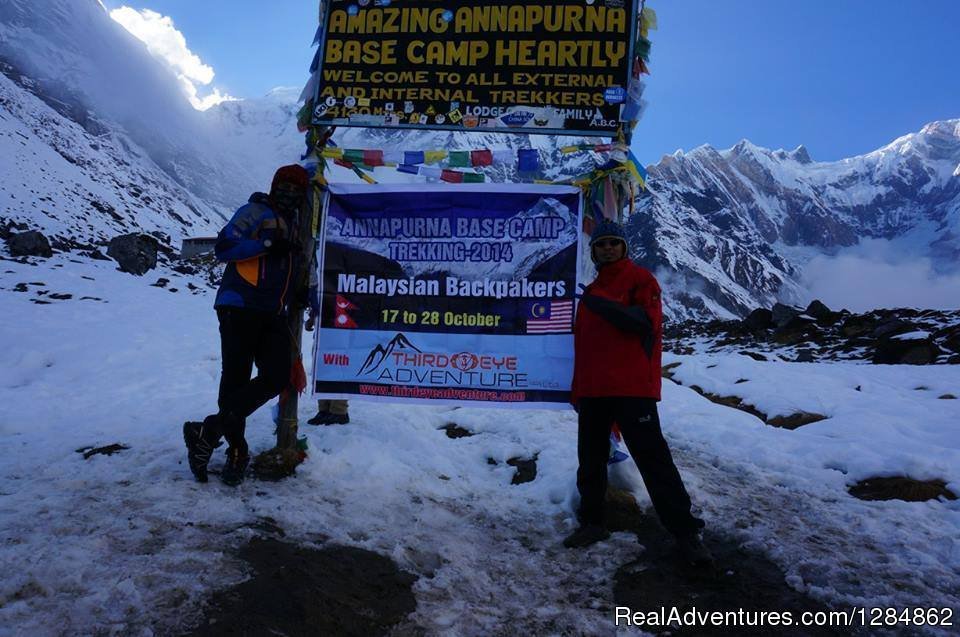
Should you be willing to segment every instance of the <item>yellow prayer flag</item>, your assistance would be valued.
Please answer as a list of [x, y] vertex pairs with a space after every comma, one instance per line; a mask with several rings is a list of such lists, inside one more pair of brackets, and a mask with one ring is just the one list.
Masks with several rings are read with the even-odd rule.
[[647, 29], [658, 30], [658, 20], [657, 15], [654, 9], [650, 7], [645, 7], [642, 12], [642, 19]]
[[424, 151], [424, 162], [427, 164], [432, 164], [440, 162], [447, 158], [447, 151]]
[[339, 148], [325, 147], [322, 151], [321, 156], [325, 158], [334, 159], [342, 159], [343, 153], [343, 149]]

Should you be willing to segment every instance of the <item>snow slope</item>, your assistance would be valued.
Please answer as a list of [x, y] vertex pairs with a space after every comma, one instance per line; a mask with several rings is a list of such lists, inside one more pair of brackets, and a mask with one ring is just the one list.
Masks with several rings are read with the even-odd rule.
[[[218, 225], [251, 193], [251, 183], [263, 190], [263, 177], [256, 162], [246, 160], [248, 153], [234, 153], [236, 146], [220, 141], [221, 130], [206, 114], [194, 110], [184, 96], [173, 72], [150, 55], [145, 46], [109, 17], [103, 5], [95, 0], [6, 0], [0, 7], [0, 72], [14, 84], [4, 83], [0, 114], [7, 125], [33, 137], [26, 150], [6, 141], [3, 147], [23, 154], [1, 180], [8, 189], [33, 189], [36, 195], [68, 200], [87, 207], [105, 202], [133, 225], [143, 216], [147, 227], [158, 224], [151, 217], [168, 217], [162, 222], [181, 226], [178, 238], [199, 230], [185, 221]], [[77, 166], [88, 180], [111, 180], [104, 175], [115, 175], [119, 191], [152, 186], [165, 201], [139, 203], [121, 193], [108, 197], [97, 190], [74, 192], [69, 186]], [[39, 166], [29, 165], [34, 153], [58, 153]], [[185, 215], [176, 206], [197, 209]], [[298, 153], [288, 156], [285, 164], [298, 159]], [[296, 135], [295, 123], [289, 122], [289, 131]]]
[[20, 222], [56, 238], [93, 244], [103, 242], [119, 234], [136, 231], [158, 231], [177, 238], [215, 233], [222, 221], [221, 212], [177, 183], [151, 159], [149, 155], [125, 134], [106, 127], [96, 129], [90, 121], [86, 126], [63, 116], [28, 88], [36, 88], [29, 79], [10, 72], [21, 84], [0, 73], [0, 143], [5, 151], [0, 154], [0, 215], [4, 220]]
[[[419, 578], [413, 589], [419, 606], [408, 622], [430, 635], [476, 635], [503, 632], [593, 634], [612, 633], [612, 575], [620, 565], [642, 555], [643, 548], [624, 532], [587, 551], [565, 551], [559, 541], [573, 526], [576, 427], [574, 413], [377, 404], [352, 401], [349, 427], [303, 428], [312, 454], [293, 479], [271, 484], [249, 480], [237, 489], [194, 483], [186, 466], [179, 425], [213, 410], [219, 371], [217, 328], [210, 291], [200, 281], [159, 270], [172, 281], [164, 288], [145, 286], [144, 280], [117, 272], [109, 262], [76, 262], [60, 254], [44, 264], [0, 261], [0, 293], [5, 313], [19, 318], [4, 327], [0, 349], [0, 484], [0, 635], [167, 634], [199, 620], [202, 600], [248, 576], [228, 550], [248, 540], [267, 516], [285, 530], [288, 542], [349, 544], [386, 554]], [[862, 502], [847, 495], [846, 486], [876, 473], [942, 478], [960, 492], [960, 401], [936, 399], [942, 391], [960, 395], [960, 369], [954, 366], [900, 368], [849, 364], [759, 363], [745, 357], [667, 357], [682, 383], [745, 396], [773, 413], [817, 409], [831, 418], [793, 431], [769, 428], [751, 415], [709, 402], [687, 387], [665, 382], [663, 425], [689, 489], [710, 528], [769, 556], [784, 570], [788, 584], [827, 604], [960, 607], [960, 502]], [[266, 407], [249, 419], [248, 436], [255, 452], [271, 446], [273, 426]], [[507, 457], [539, 455], [537, 480], [513, 487]], [[77, 448], [124, 443], [131, 449], [85, 460]], [[618, 479], [648, 502], [635, 470], [623, 462]], [[478, 435], [451, 441], [438, 428], [452, 421]], [[312, 413], [310, 400], [303, 400], [301, 420]]]

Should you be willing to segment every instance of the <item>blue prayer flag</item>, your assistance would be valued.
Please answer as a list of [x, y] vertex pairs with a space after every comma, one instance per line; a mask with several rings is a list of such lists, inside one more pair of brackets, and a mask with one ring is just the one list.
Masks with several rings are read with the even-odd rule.
[[425, 163], [425, 157], [423, 151], [404, 151], [404, 159], [403, 163], [412, 165], [421, 164]]
[[518, 171], [528, 173], [536, 172], [540, 169], [539, 160], [539, 152], [535, 149], [518, 149]]

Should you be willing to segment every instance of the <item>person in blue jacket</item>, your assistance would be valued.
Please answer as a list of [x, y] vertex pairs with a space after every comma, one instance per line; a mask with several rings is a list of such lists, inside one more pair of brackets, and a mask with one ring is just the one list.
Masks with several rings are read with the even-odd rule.
[[[222, 367], [218, 403], [219, 411], [200, 422], [186, 422], [183, 429], [190, 469], [198, 481], [207, 482], [207, 465], [222, 436], [228, 443], [227, 460], [221, 474], [223, 483], [234, 486], [242, 482], [249, 460], [249, 449], [244, 435], [246, 418], [261, 406], [280, 393], [288, 385], [293, 357], [287, 314], [299, 291], [295, 289], [303, 268], [310, 266], [311, 259], [297, 240], [300, 230], [297, 226], [309, 183], [309, 173], [298, 164], [277, 169], [269, 194], [254, 193], [218, 234], [215, 252], [217, 259], [227, 264], [215, 301], [221, 339]], [[251, 379], [253, 364], [257, 366], [257, 376]]]

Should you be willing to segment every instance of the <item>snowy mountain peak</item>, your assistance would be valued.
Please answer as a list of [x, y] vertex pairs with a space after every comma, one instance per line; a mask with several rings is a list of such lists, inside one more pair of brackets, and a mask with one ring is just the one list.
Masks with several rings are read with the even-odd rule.
[[768, 154], [770, 151], [764, 148], [757, 146], [748, 140], [746, 139], [741, 139], [736, 145], [726, 152], [730, 154], [741, 155], [745, 155], [749, 154], [753, 155], [760, 154]]
[[802, 164], [808, 164], [813, 163], [808, 151], [805, 146], [799, 145], [798, 147], [789, 153], [789, 157], [795, 161]]
[[813, 163], [805, 146], [801, 145], [792, 151], [787, 151], [783, 149], [776, 150], [772, 153], [775, 158], [782, 161], [790, 160], [803, 165]]
[[283, 104], [297, 104], [299, 101], [299, 97], [302, 89], [294, 87], [275, 87], [266, 93], [263, 99], [277, 102]]
[[929, 257], [937, 269], [952, 269], [960, 259], [960, 119], [932, 123], [871, 153], [835, 162], [813, 162], [806, 148], [771, 151], [743, 139], [727, 151], [717, 151], [705, 144], [688, 153], [665, 157], [650, 169], [649, 190], [640, 200], [640, 212], [648, 218], [630, 220], [638, 257], [644, 264], [662, 273], [672, 291], [668, 296], [677, 301], [668, 311], [675, 317], [743, 315], [754, 307], [771, 305], [774, 300], [805, 300], [800, 280], [804, 262], [817, 253], [855, 245], [863, 238], [892, 239], [909, 235], [917, 257]]

